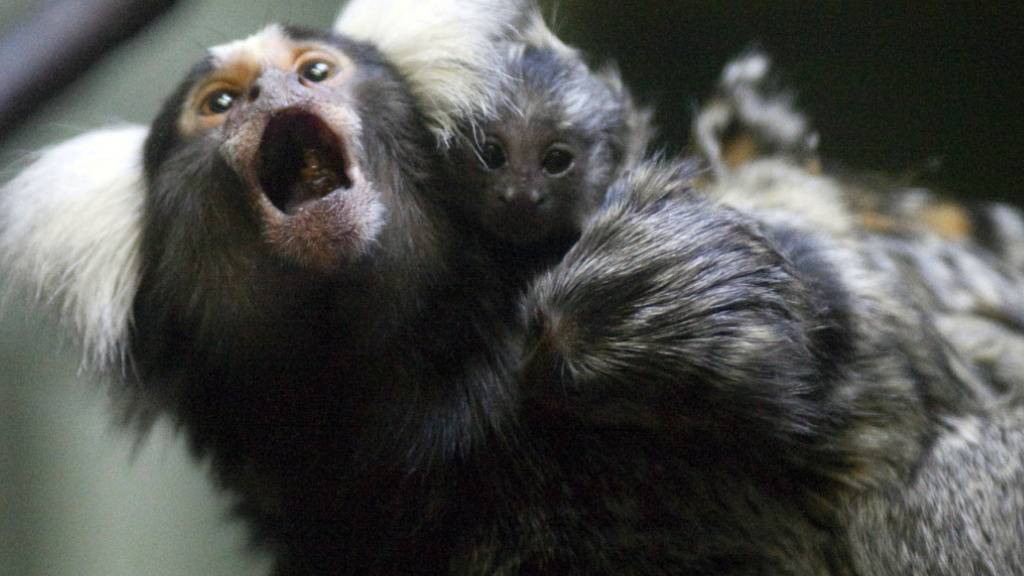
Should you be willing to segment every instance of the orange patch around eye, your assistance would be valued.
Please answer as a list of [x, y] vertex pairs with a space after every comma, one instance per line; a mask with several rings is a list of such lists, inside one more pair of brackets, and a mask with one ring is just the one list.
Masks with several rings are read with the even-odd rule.
[[301, 72], [302, 68], [312, 62], [320, 60], [329, 64], [332, 68], [331, 76], [322, 82], [329, 85], [342, 82], [352, 74], [355, 68], [354, 62], [344, 53], [332, 47], [316, 44], [299, 47], [296, 51], [292, 68], [297, 72]]
[[354, 63], [346, 54], [335, 48], [317, 43], [294, 42], [277, 27], [271, 27], [253, 37], [210, 49], [218, 67], [195, 86], [187, 97], [178, 122], [179, 131], [186, 136], [218, 126], [224, 121], [224, 114], [202, 114], [204, 101], [212, 94], [220, 90], [235, 91], [241, 98], [264, 69], [271, 67], [296, 72], [306, 63], [319, 59], [330, 63], [334, 70], [331, 75], [324, 83], [333, 84], [342, 82], [351, 75], [355, 67]]
[[202, 115], [201, 110], [205, 98], [217, 90], [228, 89], [243, 95], [252, 83], [267, 66], [274, 66], [286, 69], [290, 67], [297, 53], [297, 46], [278, 25], [272, 25], [247, 38], [211, 48], [209, 53], [215, 63], [215, 70], [196, 84], [185, 100], [178, 121], [179, 131], [186, 136], [218, 126], [223, 122], [224, 114]]
[[253, 59], [241, 59], [214, 71], [196, 86], [187, 97], [178, 123], [179, 131], [185, 136], [220, 125], [223, 121], [223, 114], [216, 114], [208, 115], [203, 113], [203, 105], [209, 96], [220, 90], [232, 91], [241, 96], [258, 76], [262, 68], [258, 62]]

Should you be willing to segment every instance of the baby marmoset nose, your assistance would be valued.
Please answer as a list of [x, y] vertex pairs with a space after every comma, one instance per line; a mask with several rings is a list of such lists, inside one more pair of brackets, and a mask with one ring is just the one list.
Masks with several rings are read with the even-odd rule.
[[546, 193], [541, 189], [537, 187], [525, 187], [512, 185], [508, 187], [503, 193], [499, 195], [499, 200], [511, 210], [522, 211], [532, 211], [542, 204], [546, 198]]

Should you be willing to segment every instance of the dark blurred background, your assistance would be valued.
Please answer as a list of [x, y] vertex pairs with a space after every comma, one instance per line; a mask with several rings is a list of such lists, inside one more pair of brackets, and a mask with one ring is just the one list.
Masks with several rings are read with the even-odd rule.
[[[1024, 21], [1020, 5], [904, 2], [900, 4], [768, 1], [735, 3], [658, 1], [564, 0], [547, 4], [558, 31], [571, 43], [587, 49], [597, 61], [613, 57], [641, 99], [657, 107], [663, 146], [677, 152], [687, 145], [691, 113], [729, 59], [756, 43], [772, 54], [821, 132], [825, 154], [854, 167], [913, 173], [962, 197], [997, 198], [1019, 203], [1017, 161], [1024, 129], [1024, 89], [1021, 82]], [[265, 566], [245, 553], [242, 530], [224, 520], [228, 503], [211, 488], [201, 467], [191, 462], [172, 429], [161, 426], [131, 459], [132, 437], [111, 427], [102, 388], [80, 381], [75, 349], [58, 346], [52, 325], [11, 299], [0, 314], [0, 576], [148, 576], [262, 574]], [[249, 34], [267, 22], [279, 20], [309, 25], [330, 25], [338, 0], [180, 0], [169, 14], [108, 55], [9, 134], [0, 137], [0, 183], [11, 176], [25, 153], [109, 122], [150, 122], [162, 100], [205, 47]], [[11, 29], [40, 5], [34, 0], [0, 1], [0, 33]], [[24, 56], [8, 50], [0, 55], [0, 61]]]
[[699, 98], [708, 94], [723, 64], [748, 47], [757, 45], [771, 53], [821, 133], [824, 154], [854, 167], [918, 174], [926, 181], [956, 194], [1020, 202], [1020, 156], [1024, 135], [1024, 4], [1016, 3], [748, 1], [744, 2], [572, 0], [559, 3], [556, 21], [565, 38], [599, 57], [618, 60], [627, 81], [649, 102], [656, 105], [664, 144], [675, 150], [687, 142], [691, 113]]
[[[675, 152], [685, 147], [692, 110], [709, 91], [724, 63], [752, 45], [768, 50], [819, 128], [826, 156], [856, 167], [920, 175], [925, 181], [957, 194], [1016, 201], [1016, 159], [1024, 123], [1024, 82], [1020, 77], [1024, 60], [1024, 3], [901, 2], [897, 3], [764, 1], [735, 2], [648, 0], [541, 0], [557, 31], [572, 44], [582, 47], [597, 61], [612, 59], [618, 61], [631, 87], [657, 109], [663, 147]], [[283, 17], [302, 24], [327, 24], [307, 16], [335, 3], [322, 1], [249, 3], [238, 0], [179, 0], [170, 15], [130, 44], [136, 52], [146, 53], [146, 38], [202, 5], [220, 6], [220, 12], [236, 14], [231, 21], [208, 20], [201, 29], [182, 32], [203, 37], [231, 37], [240, 24]], [[121, 103], [130, 120], [146, 121], [159, 99], [152, 95], [168, 91], [188, 58], [162, 53], [169, 72], [155, 77], [147, 69], [145, 86], [133, 85], [140, 98]], [[90, 0], [112, 12], [121, 3], [137, 2], [137, 14], [125, 19], [123, 30], [134, 30], [146, 15], [159, 13], [172, 0]], [[16, 29], [15, 18], [32, 12], [31, 6], [60, 5], [61, 1], [5, 0], [14, 7], [0, 8], [0, 31]], [[83, 29], [101, 28], [81, 9], [66, 34]], [[10, 50], [0, 56], [0, 61], [25, 57]], [[67, 60], [79, 57], [84, 51], [69, 52]], [[57, 77], [63, 68], [58, 64], [50, 69]], [[63, 5], [83, 5], [87, 2], [65, 1]], [[57, 11], [49, 19], [60, 21]]]

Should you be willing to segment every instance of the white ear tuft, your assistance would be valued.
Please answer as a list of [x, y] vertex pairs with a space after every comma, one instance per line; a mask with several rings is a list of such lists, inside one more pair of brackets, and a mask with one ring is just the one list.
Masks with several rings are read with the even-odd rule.
[[524, 23], [519, 36], [521, 41], [528, 45], [552, 50], [566, 58], [573, 59], [580, 58], [578, 50], [565, 44], [548, 26], [539, 8], [531, 6], [523, 19]]
[[65, 325], [74, 330], [84, 350], [83, 366], [91, 369], [114, 370], [123, 369], [133, 301], [141, 275], [140, 246], [144, 197], [142, 151], [148, 128], [137, 126], [125, 126], [92, 131], [43, 151], [33, 163], [0, 189], [0, 260], [14, 289], [22, 289], [56, 309]]
[[501, 66], [500, 40], [516, 38], [524, 33], [544, 34], [533, 19], [537, 9], [533, 0], [351, 0], [344, 8], [335, 24], [336, 31], [356, 39], [373, 43], [405, 74], [431, 121], [433, 130], [444, 143], [456, 133], [460, 120], [487, 117], [493, 114], [495, 102], [501, 95], [496, 87]]

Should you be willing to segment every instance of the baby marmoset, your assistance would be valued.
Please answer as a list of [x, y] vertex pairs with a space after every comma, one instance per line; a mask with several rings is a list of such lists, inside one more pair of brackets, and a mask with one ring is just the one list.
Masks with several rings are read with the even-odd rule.
[[463, 215], [483, 229], [486, 235], [502, 243], [529, 250], [563, 246], [578, 235], [584, 218], [599, 204], [613, 178], [643, 154], [649, 137], [648, 112], [637, 107], [612, 66], [593, 73], [576, 51], [564, 45], [538, 46], [521, 42], [509, 42], [505, 54], [500, 98], [493, 114], [465, 128], [450, 157], [461, 186], [454, 194], [454, 202]]

